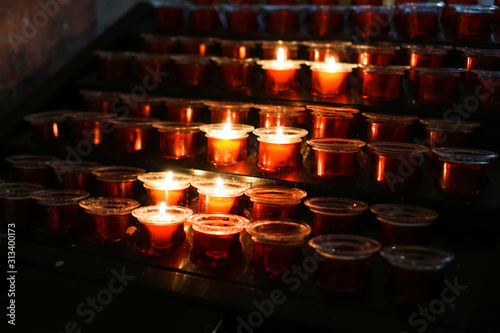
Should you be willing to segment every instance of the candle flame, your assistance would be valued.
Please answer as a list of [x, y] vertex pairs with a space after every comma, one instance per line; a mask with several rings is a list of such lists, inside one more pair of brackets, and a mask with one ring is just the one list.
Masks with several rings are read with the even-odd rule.
[[226, 133], [229, 133], [231, 129], [231, 124], [229, 123], [225, 123], [223, 131]]
[[222, 194], [224, 191], [224, 185], [222, 179], [219, 177], [218, 176], [216, 183], [216, 193], [218, 194]]
[[239, 57], [242, 58], [246, 58], [246, 47], [242, 46], [240, 46], [239, 49]]
[[53, 133], [55, 137], [59, 137], [58, 125], [57, 123], [53, 123], [52, 129], [53, 131]]
[[159, 206], [159, 212], [160, 218], [164, 218], [166, 214], [166, 206], [165, 202], [161, 202]]
[[329, 72], [331, 72], [335, 71], [336, 67], [336, 62], [334, 57], [330, 57], [330, 58], [327, 63], [327, 68]]
[[286, 59], [285, 51], [283, 47], [281, 47], [278, 49], [277, 56], [277, 61], [280, 62], [284, 62]]
[[283, 131], [281, 127], [278, 127], [277, 130], [276, 134], [279, 136], [283, 136]]

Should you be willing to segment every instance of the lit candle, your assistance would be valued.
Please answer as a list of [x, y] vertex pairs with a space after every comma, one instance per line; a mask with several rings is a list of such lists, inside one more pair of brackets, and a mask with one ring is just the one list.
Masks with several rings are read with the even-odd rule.
[[243, 209], [241, 202], [244, 191], [250, 186], [245, 183], [237, 181], [219, 178], [215, 179], [203, 179], [192, 182], [192, 186], [196, 187], [199, 195], [198, 202], [198, 213], [220, 213], [243, 214]]
[[84, 209], [87, 214], [83, 230], [86, 240], [93, 243], [102, 244], [107, 244], [117, 242], [124, 238], [127, 230], [130, 226], [130, 212], [139, 206], [139, 202], [131, 199], [119, 198], [104, 198], [103, 197], [86, 199], [79, 202], [79, 206]]
[[319, 96], [326, 97], [346, 93], [349, 87], [349, 73], [358, 66], [356, 64], [340, 63], [336, 62], [334, 57], [330, 57], [329, 62], [311, 62], [307, 64], [311, 66], [311, 83], [310, 94], [314, 96]]
[[228, 165], [236, 163], [246, 159], [247, 155], [247, 142], [248, 132], [251, 132], [254, 128], [253, 126], [238, 124], [227, 124], [213, 124], [200, 126], [201, 130], [206, 133], [207, 141], [207, 161], [214, 165]]
[[189, 216], [193, 213], [189, 208], [172, 206], [168, 206], [163, 202], [158, 206], [151, 206], [141, 207], [133, 210], [131, 214], [139, 220], [138, 229], [138, 234], [135, 246], [136, 250], [144, 255], [158, 256], [172, 251], [178, 248], [184, 242], [186, 235], [184, 228], [184, 223]]
[[264, 71], [264, 92], [271, 94], [278, 94], [287, 93], [297, 88], [299, 85], [298, 75], [301, 64], [305, 63], [304, 61], [296, 60], [287, 60], [284, 48], [279, 47], [276, 60], [263, 60], [257, 61]]
[[259, 155], [257, 164], [257, 168], [262, 171], [273, 172], [280, 172], [290, 170], [299, 166], [302, 162], [301, 149], [302, 137], [308, 134], [307, 130], [290, 127], [271, 127], [267, 128], [258, 128], [253, 133], [258, 136], [259, 146]]
[[156, 205], [162, 202], [172, 206], [182, 206], [187, 207], [189, 204], [189, 190], [190, 184], [193, 179], [193, 177], [189, 175], [180, 173], [174, 173], [171, 171], [166, 172], [161, 172], [147, 173], [139, 175], [138, 179], [143, 182], [147, 192], [147, 205]]

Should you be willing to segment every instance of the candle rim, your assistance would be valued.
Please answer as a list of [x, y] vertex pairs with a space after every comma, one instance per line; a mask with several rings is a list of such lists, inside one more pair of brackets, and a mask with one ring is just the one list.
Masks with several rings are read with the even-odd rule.
[[457, 122], [444, 120], [442, 119], [423, 118], [419, 120], [422, 124], [426, 126], [426, 128], [430, 130], [443, 131], [458, 131], [462, 132], [471, 133], [473, 129], [480, 127], [482, 125], [478, 122], [472, 121], [459, 121]]
[[198, 65], [203, 66], [210, 65], [211, 56], [209, 55], [186, 54], [185, 54], [183, 55], [169, 55], [170, 59], [174, 61], [176, 64], [187, 65]]
[[[308, 134], [308, 131], [304, 129], [293, 127], [288, 127], [276, 126], [274, 127], [263, 127], [255, 129], [253, 132], [257, 137], [257, 140], [269, 143], [297, 143], [302, 141], [302, 138]], [[277, 134], [279, 128], [281, 129], [280, 134]]]
[[177, 36], [177, 38], [181, 43], [182, 44], [202, 44], [206, 45], [211, 46], [216, 42], [216, 38], [208, 37], [187, 36], [186, 36]]
[[381, 244], [377, 241], [366, 237], [350, 235], [320, 235], [309, 240], [308, 245], [320, 254], [331, 259], [345, 259], [350, 260], [368, 258], [380, 250]]
[[471, 70], [472, 73], [474, 73], [483, 78], [491, 79], [492, 80], [499, 80], [500, 78], [500, 71], [495, 71], [477, 70]]
[[[266, 220], [252, 220], [246, 227], [246, 231], [251, 235], [254, 242], [276, 244], [291, 243], [288, 245], [297, 245], [303, 243], [310, 234], [312, 229], [307, 223], [290, 219], [284, 220]], [[287, 231], [291, 234], [283, 234], [283, 227], [292, 227], [293, 229]]]
[[102, 166], [100, 163], [96, 162], [89, 161], [73, 162], [65, 160], [57, 160], [50, 164], [53, 169], [57, 172], [66, 173], [75, 173], [92, 174], [92, 170]]
[[356, 12], [374, 12], [378, 13], [383, 12], [388, 12], [389, 14], [390, 15], [394, 13], [394, 8], [393, 6], [379, 5], [350, 5], [352, 6], [348, 7]]
[[482, 57], [489, 56], [493, 57], [500, 56], [500, 51], [498, 48], [497, 50], [493, 49], [470, 48], [468, 48], [470, 47], [456, 47], [455, 49], [464, 53], [465, 56], [477, 56]]
[[370, 211], [375, 214], [378, 220], [385, 223], [402, 226], [411, 226], [430, 225], [434, 220], [438, 218], [438, 214], [436, 211], [426, 208], [411, 205], [399, 204], [378, 204], [370, 206]]
[[[196, 230], [202, 232], [210, 232], [220, 234], [233, 234], [240, 233], [245, 227], [249, 222], [249, 220], [242, 216], [233, 214], [215, 213], [198, 213], [192, 215], [188, 217], [188, 223]], [[214, 222], [227, 223], [231, 223], [232, 225], [212, 225], [208, 224]]]
[[211, 110], [232, 110], [230, 111], [236, 110], [247, 111], [254, 106], [254, 104], [250, 102], [227, 101], [226, 101], [203, 100], [203, 102], [205, 106], [206, 106]]
[[442, 147], [437, 148], [433, 148], [432, 152], [438, 155], [438, 156], [442, 161], [459, 163], [464, 164], [487, 164], [491, 161], [489, 160], [498, 158], [498, 153], [491, 151], [469, 148], [462, 148]]
[[257, 62], [258, 58], [242, 58], [224, 57], [213, 56], [213, 57], [209, 58], [219, 66], [230, 65], [251, 66], [255, 64]]
[[389, 123], [402, 124], [411, 125], [415, 121], [419, 119], [417, 116], [407, 115], [396, 114], [398, 115], [379, 113], [368, 112], [364, 112], [360, 114], [368, 119], [366, 120], [372, 122]]
[[320, 48], [318, 49], [325, 48], [329, 48], [344, 47], [344, 50], [345, 49], [352, 46], [353, 44], [352, 42], [348, 41], [324, 41], [312, 40], [310, 41], [302, 41], [301, 44], [307, 47], [314, 48]]
[[400, 267], [413, 270], [430, 270], [441, 269], [454, 259], [455, 255], [449, 252], [429, 247], [408, 245], [395, 245], [385, 247], [380, 251], [380, 255], [391, 264]]
[[379, 155], [384, 156], [398, 156], [405, 157], [424, 154], [429, 152], [429, 148], [422, 145], [400, 142], [386, 142], [379, 141], [366, 144], [369, 148], [373, 149], [373, 151]]
[[352, 118], [361, 111], [357, 109], [345, 107], [340, 107], [320, 105], [306, 105], [307, 110], [312, 110], [311, 115], [316, 116], [322, 116], [339, 117], [339, 116], [343, 117]]
[[133, 209], [134, 209], [140, 206], [140, 203], [136, 200], [125, 198], [97, 197], [94, 197], [85, 199], [79, 202], [79, 206], [84, 209], [86, 213], [94, 215], [105, 216], [110, 216], [125, 215], [131, 213]]
[[145, 169], [141, 168], [126, 166], [106, 166], [93, 169], [92, 172], [97, 178], [98, 180], [115, 181], [133, 181], [137, 180], [138, 175], [146, 173]]
[[277, 205], [295, 205], [299, 203], [301, 199], [305, 198], [307, 196], [307, 192], [303, 190], [297, 188], [293, 188], [281, 186], [259, 186], [255, 187], [251, 187], [245, 190], [244, 194], [248, 196], [252, 202], [259, 203]]
[[64, 121], [69, 118], [72, 111], [68, 110], [53, 110], [55, 111], [50, 111], [34, 113], [26, 116], [24, 116], [24, 120], [29, 122], [34, 125], [39, 124], [49, 123], [56, 122], [60, 122]]
[[121, 98], [122, 93], [118, 92], [94, 91], [96, 90], [79, 90], [79, 94], [83, 96], [85, 100], [86, 101], [90, 100], [107, 101], [112, 101], [117, 100]]
[[[335, 62], [334, 64], [330, 64], [329, 62], [306, 61], [306, 65], [310, 67], [312, 71], [316, 71], [330, 73], [341, 73], [346, 72], [348, 73], [352, 71], [352, 69], [357, 68], [358, 64], [351, 63]], [[332, 71], [332, 66], [334, 67]]]
[[117, 114], [113, 113], [105, 113], [97, 111], [79, 111], [77, 112], [71, 112], [68, 116], [75, 121], [99, 121], [114, 118], [118, 116]]
[[259, 112], [264, 113], [269, 113], [288, 114], [292, 115], [298, 114], [301, 112], [305, 112], [306, 108], [303, 106], [296, 106], [276, 105], [261, 104], [259, 105], [254, 105], [253, 107], [259, 110]]
[[412, 67], [412, 69], [418, 73], [416, 74], [422, 76], [449, 77], [461, 77], [462, 72], [463, 74], [467, 70], [463, 68], [457, 68], [437, 67]]
[[[178, 206], [164, 205], [166, 206], [157, 205], [151, 206], [145, 206], [136, 208], [131, 211], [132, 215], [137, 218], [140, 223], [151, 225], [174, 225], [184, 223], [187, 219], [193, 212], [190, 208]], [[147, 214], [151, 212], [155, 212], [157, 214]], [[170, 213], [166, 212], [170, 210]]]
[[167, 62], [171, 60], [172, 56], [173, 55], [157, 53], [139, 52], [128, 52], [129, 55], [137, 61], [150, 61]]
[[312, 212], [317, 213], [328, 215], [358, 215], [367, 210], [369, 206], [366, 202], [358, 200], [348, 198], [332, 197], [316, 197], [312, 198], [306, 199], [304, 203]]
[[41, 205], [54, 206], [64, 206], [77, 204], [79, 201], [88, 197], [89, 193], [85, 191], [77, 190], [64, 190], [47, 189], [39, 191], [33, 192], [30, 195], [31, 198], [37, 201], [37, 203]]
[[155, 118], [135, 117], [118, 117], [116, 118], [112, 118], [108, 120], [108, 121], [116, 126], [116, 127], [121, 128], [152, 128], [154, 123], [160, 122], [160, 120]]
[[169, 190], [184, 189], [190, 186], [191, 182], [196, 178], [188, 174], [171, 171], [172, 173], [172, 180], [170, 180], [168, 188], [165, 188], [168, 172], [153, 172], [141, 174], [137, 177], [140, 181], [144, 183], [144, 187], [147, 188], [159, 190]]
[[164, 122], [160, 122], [154, 123], [153, 126], [155, 128], [160, 132], [168, 133], [172, 132], [179, 133], [196, 133], [201, 131], [199, 127], [206, 124], [199, 122], [170, 122], [168, 121]]
[[101, 58], [109, 60], [122, 59], [129, 60], [134, 57], [134, 53], [133, 52], [125, 51], [111, 51], [99, 50], [95, 50], [92, 52], [100, 58]]
[[144, 34], [140, 34], [140, 36], [143, 40], [147, 42], [158, 43], [166, 43], [175, 44], [179, 41], [177, 37], [175, 36], [164, 35], [158, 34], [152, 34], [142, 33]]
[[411, 67], [409, 66], [393, 65], [371, 65], [373, 64], [368, 65], [358, 64], [358, 67], [363, 69], [363, 70], [365, 74], [370, 73], [382, 74], [389, 75], [400, 75], [400, 76], [404, 75], [406, 70], [411, 69]]
[[[220, 139], [236, 139], [249, 137], [247, 133], [254, 131], [254, 127], [249, 125], [244, 124], [222, 123], [215, 124], [208, 124], [200, 126], [200, 130], [206, 133], [205, 137]], [[231, 133], [225, 133], [228, 126]], [[232, 134], [229, 138], [228, 134]]]
[[319, 138], [315, 139], [309, 139], [306, 143], [311, 146], [313, 150], [317, 151], [328, 152], [358, 152], [361, 147], [365, 146], [366, 143], [364, 141], [356, 139], [332, 138]]
[[274, 70], [278, 71], [285, 70], [296, 70], [300, 69], [301, 65], [306, 64], [306, 60], [289, 60], [279, 61], [275, 59], [270, 59], [262, 60], [262, 59], [257, 61], [257, 64], [261, 66], [263, 70]]
[[199, 108], [203, 108], [204, 106], [203, 100], [198, 100], [186, 98], [170, 97], [159, 97], [159, 98], [167, 107], [188, 107]]
[[32, 155], [26, 154], [28, 155], [12, 155], [5, 158], [6, 161], [10, 163], [15, 167], [23, 168], [28, 169], [34, 169], [42, 167], [48, 168], [52, 162], [60, 160], [56, 156], [42, 155]]
[[32, 183], [13, 182], [9, 183], [0, 183], [0, 198], [14, 200], [19, 199], [19, 200], [23, 199], [27, 199], [31, 198], [31, 193], [44, 190], [44, 186], [40, 184]]
[[408, 49], [410, 51], [415, 54], [447, 54], [449, 50], [453, 50], [453, 46], [449, 45], [429, 45], [407, 44], [402, 44], [402, 48]]
[[242, 195], [247, 188], [250, 187], [250, 184], [240, 181], [221, 178], [221, 180], [223, 183], [223, 189], [224, 193], [218, 193], [219, 189], [217, 188], [217, 184], [218, 178], [206, 178], [202, 179], [197, 179], [191, 182], [191, 185], [197, 189], [198, 193], [205, 195], [220, 197], [234, 197]]
[[243, 47], [241, 46], [248, 47], [255, 47], [261, 42], [257, 40], [240, 40], [228, 39], [216, 38], [215, 41], [222, 46], [236, 46]]

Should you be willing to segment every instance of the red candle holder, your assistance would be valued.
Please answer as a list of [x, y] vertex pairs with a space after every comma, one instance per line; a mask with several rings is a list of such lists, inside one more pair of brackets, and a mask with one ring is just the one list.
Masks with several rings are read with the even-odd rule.
[[461, 75], [464, 71], [463, 69], [459, 68], [414, 68], [417, 74], [417, 90], [416, 101], [423, 104], [434, 105], [451, 105], [456, 101], [459, 94], [459, 86]]
[[205, 101], [204, 104], [209, 108], [211, 115], [211, 122], [215, 124], [229, 123], [230, 124], [244, 124], [247, 122], [249, 110], [254, 106], [250, 103], [239, 102], [217, 101]]
[[444, 3], [440, 2], [424, 2], [420, 3], [408, 3], [399, 5], [399, 7], [402, 11], [403, 31], [404, 35], [409, 38], [423, 38], [432, 39], [432, 36], [436, 36], [439, 32], [439, 21]]
[[174, 159], [181, 159], [188, 158], [196, 154], [199, 147], [200, 135], [200, 131], [199, 127], [204, 124], [199, 123], [167, 122], [159, 122], [152, 125], [159, 131], [160, 143], [160, 156], [167, 160]]
[[280, 281], [284, 273], [292, 270], [293, 265], [301, 265], [303, 260], [302, 247], [311, 231], [310, 226], [304, 223], [291, 221], [283, 221], [263, 220], [250, 223], [246, 228], [247, 232], [252, 236], [253, 244], [253, 251], [252, 260], [250, 263], [250, 271], [255, 275], [264, 279]]
[[167, 108], [167, 120], [171, 122], [183, 122], [187, 123], [196, 122], [200, 122], [203, 118], [204, 103], [201, 101], [192, 100], [188, 99], [174, 98], [164, 98], [162, 99]]
[[457, 47], [456, 50], [463, 52], [464, 62], [464, 66], [467, 70], [466, 81], [470, 81], [477, 77], [477, 72], [473, 72], [472, 70], [495, 71], [500, 71], [500, 50], [483, 49], [471, 48], [461, 48]]
[[424, 154], [429, 152], [428, 148], [420, 145], [406, 143], [392, 142], [374, 142], [367, 145], [373, 150], [373, 179], [376, 184], [388, 187], [392, 189], [400, 188], [410, 186], [415, 182], [420, 170], [420, 166], [425, 160]]
[[349, 60], [347, 48], [351, 47], [352, 43], [351, 42], [335, 41], [306, 41], [301, 44], [307, 47], [307, 51], [309, 55], [308, 60], [316, 62], [327, 62], [333, 57], [336, 62], [340, 62]]
[[24, 117], [25, 120], [29, 122], [33, 130], [33, 134], [32, 139], [39, 144], [56, 145], [63, 145], [67, 142], [68, 126], [67, 121], [70, 115], [70, 111], [50, 111], [48, 112], [44, 112], [32, 114]]
[[242, 36], [249, 37], [247, 36], [257, 35], [260, 33], [259, 20], [259, 12], [260, 10], [258, 5], [253, 5], [240, 4], [233, 6], [223, 6], [223, 9], [225, 12], [229, 34], [233, 35]]
[[261, 60], [257, 62], [262, 68], [264, 72], [264, 78], [263, 91], [268, 94], [272, 94], [272, 95], [289, 93], [295, 90], [299, 87], [299, 72], [301, 65], [305, 63], [305, 61], [295, 60], [285, 60], [285, 53], [283, 48], [278, 54], [277, 60]]
[[198, 202], [198, 213], [215, 213], [230, 214], [243, 215], [243, 208], [242, 203], [244, 191], [250, 186], [243, 182], [224, 179], [220, 178], [196, 180], [190, 184], [197, 189], [199, 195]]
[[302, 199], [307, 196], [306, 192], [297, 188], [293, 188], [274, 186], [263, 186], [259, 187], [253, 187], [245, 190], [245, 195], [248, 196], [253, 203], [253, 211], [252, 220], [285, 220], [295, 217], [295, 207], [300, 204]]
[[200, 126], [200, 130], [206, 133], [207, 141], [207, 161], [214, 165], [230, 165], [245, 160], [247, 156], [247, 143], [248, 133], [252, 131], [254, 127], [248, 125], [224, 123], [226, 124], [212, 124]]
[[485, 39], [490, 40], [491, 38], [492, 28], [496, 6], [468, 5], [461, 4], [459, 5], [451, 5], [454, 10], [454, 15], [455, 27], [454, 31], [455, 35], [455, 39], [466, 40], [478, 40]]
[[259, 127], [295, 127], [298, 123], [298, 119], [304, 115], [305, 111], [304, 107], [294, 106], [263, 105], [254, 105], [254, 109], [255, 108], [259, 109], [259, 115], [260, 123]]
[[189, 216], [193, 213], [190, 209], [184, 207], [164, 206], [150, 206], [138, 208], [132, 211], [132, 215], [138, 219], [138, 233], [137, 240], [135, 244], [135, 249], [143, 255], [152, 256], [158, 256], [166, 254], [175, 250], [186, 240], [186, 234], [184, 230], [184, 224]]
[[471, 73], [476, 76], [477, 76], [479, 80], [476, 84], [476, 90], [481, 98], [479, 98], [479, 103], [481, 108], [487, 110], [500, 110], [500, 71], [482, 71], [472, 70]]
[[312, 111], [311, 114], [313, 117], [311, 139], [328, 138], [348, 138], [354, 123], [354, 118], [359, 112], [359, 110], [348, 108], [323, 106], [317, 105], [306, 105], [307, 109]]
[[137, 201], [131, 199], [117, 198], [91, 198], [80, 201], [79, 206], [85, 210], [86, 216], [85, 223], [82, 231], [86, 240], [92, 243], [101, 244], [109, 244], [117, 242], [123, 239], [126, 235], [127, 229], [131, 226], [130, 217], [131, 212], [140, 205]]
[[181, 42], [181, 53], [184, 54], [204, 56], [214, 54], [215, 39], [207, 37], [197, 37], [185, 36], [181, 36], [176, 38]]
[[158, 119], [146, 118], [115, 118], [108, 121], [115, 125], [115, 149], [124, 153], [133, 153], [143, 151], [149, 146], [153, 139], [154, 135], [154, 131], [153, 124], [160, 121]]
[[390, 271], [389, 292], [392, 300], [398, 303], [408, 305], [415, 305], [439, 296], [440, 293], [443, 289], [442, 284], [443, 278], [442, 273], [444, 268], [454, 259], [454, 255], [450, 253], [426, 247], [401, 245], [401, 246], [386, 247], [380, 253], [383, 258], [388, 262]]
[[[298, 57], [299, 42], [295, 41], [284, 41], [278, 40], [280, 41], [261, 41], [262, 57], [261, 59], [266, 60], [270, 60], [277, 59], [280, 52], [284, 52], [284, 60], [293, 59], [297, 59]], [[281, 48], [284, 51], [280, 51]]]
[[311, 6], [309, 9], [309, 31], [310, 35], [314, 38], [325, 38], [334, 36], [334, 35], [342, 32], [344, 21], [344, 13], [347, 7], [343, 6], [322, 5], [318, 6]]
[[369, 143], [378, 141], [393, 142], [404, 142], [408, 141], [410, 127], [414, 121], [418, 120], [418, 117], [405, 115], [394, 115], [370, 113], [362, 113], [362, 115], [366, 117], [368, 122], [368, 127], [366, 137], [366, 142]]
[[163, 111], [163, 100], [160, 98], [155, 98], [149, 97], [143, 99], [133, 95], [122, 95], [122, 101], [128, 112], [125, 117], [136, 118], [158, 118]]
[[244, 40], [216, 39], [216, 40], [220, 47], [222, 57], [240, 59], [246, 59], [251, 58], [256, 56], [256, 50], [258, 42], [254, 41]]
[[381, 244], [386, 246], [391, 245], [412, 245], [426, 243], [429, 241], [428, 236], [430, 227], [433, 222], [438, 216], [436, 212], [432, 210], [414, 206], [391, 204], [378, 204], [370, 207], [371, 212], [376, 215], [377, 219], [380, 223], [379, 235], [378, 240]]
[[353, 24], [353, 34], [356, 36], [375, 38], [388, 35], [390, 31], [390, 24], [394, 10], [392, 6], [368, 5], [364, 5], [360, 6], [351, 6], [350, 8], [352, 12], [351, 16], [351, 20]]
[[301, 146], [303, 137], [307, 135], [307, 130], [290, 127], [271, 127], [267, 128], [259, 128], [253, 131], [259, 142], [259, 150], [257, 167], [260, 171], [267, 172], [281, 172], [295, 169], [302, 164]]
[[131, 71], [132, 55], [128, 52], [120, 52], [98, 51], [93, 52], [99, 57], [99, 61], [100, 77], [103, 81], [113, 83], [117, 83], [126, 79], [129, 77]]
[[360, 96], [364, 99], [375, 101], [388, 101], [396, 99], [399, 97], [401, 89], [402, 78], [409, 66], [387, 66], [369, 65], [364, 67], [364, 76], [361, 94]]
[[170, 171], [168, 172], [157, 172], [142, 174], [137, 177], [143, 183], [147, 191], [147, 205], [157, 205], [163, 202], [164, 203], [169, 206], [178, 206], [189, 207], [189, 192], [190, 184], [193, 180], [192, 176], [185, 174]]
[[231, 91], [245, 90], [251, 87], [253, 76], [255, 61], [256, 60], [251, 58], [245, 59], [233, 58], [213, 57], [212, 59], [219, 68], [219, 80], [222, 88]]
[[405, 44], [401, 46], [408, 50], [408, 64], [412, 69], [408, 70], [408, 77], [410, 81], [416, 81], [417, 74], [413, 68], [417, 67], [436, 68], [440, 68], [444, 67], [445, 63], [445, 59], [447, 55], [448, 51], [452, 49], [452, 46], [443, 46], [421, 45], [411, 45]]
[[170, 54], [175, 53], [178, 43], [178, 39], [174, 36], [158, 35], [148, 34], [141, 34], [141, 37], [145, 45], [145, 49], [147, 53], [164, 54]]
[[311, 146], [314, 152], [312, 170], [313, 175], [321, 179], [328, 180], [338, 179], [338, 177], [346, 177], [354, 175], [357, 171], [359, 166], [358, 159], [358, 155], [360, 152], [360, 148], [364, 146], [365, 142], [353, 139], [327, 138], [320, 139], [311, 139], [307, 141], [307, 144]]
[[454, 17], [455, 13], [454, 6], [452, 5], [458, 4], [462, 4], [475, 5], [479, 2], [476, 0], [444, 0], [445, 4], [443, 10], [441, 19], [443, 23], [448, 24], [454, 23]]
[[117, 112], [121, 110], [117, 107], [121, 100], [121, 94], [119, 93], [110, 92], [88, 91], [79, 91], [85, 101], [86, 107], [87, 110], [105, 113]]
[[310, 94], [314, 96], [323, 97], [330, 97], [346, 93], [349, 89], [349, 74], [351, 73], [352, 69], [357, 67], [357, 64], [340, 63], [336, 63], [333, 57], [327, 62], [312, 62], [306, 63], [310, 66], [311, 72], [311, 83]]
[[382, 5], [383, 0], [352, 0], [351, 3], [352, 6], [371, 5], [369, 6], [378, 6]]
[[315, 281], [316, 285], [325, 290], [331, 292], [341, 294], [351, 293], [360, 291], [367, 285], [368, 281], [369, 265], [371, 257], [380, 250], [381, 246], [377, 241], [359, 236], [339, 235], [324, 235], [315, 237], [308, 241], [310, 245], [321, 259], [318, 263], [318, 268], [315, 275]]
[[33, 192], [30, 197], [35, 200], [41, 209], [40, 210], [40, 229], [44, 234], [55, 235], [65, 233], [71, 231], [76, 231], [79, 226], [80, 218], [78, 203], [89, 196], [89, 193], [83, 191], [73, 190], [43, 190], [41, 191]]
[[206, 79], [208, 70], [210, 63], [210, 58], [202, 56], [198, 56], [194, 55], [188, 56], [185, 55], [181, 56], [172, 56], [172, 58], [176, 64], [179, 73], [178, 77], [181, 83], [187, 86], [193, 87], [202, 85]]
[[308, 199], [304, 202], [309, 208], [313, 214], [312, 225], [312, 236], [327, 235], [350, 234], [355, 234], [359, 232], [359, 222], [361, 214], [368, 208], [368, 204], [362, 201], [355, 200], [351, 199], [331, 197], [321, 197]]
[[438, 176], [438, 186], [443, 192], [458, 195], [470, 195], [478, 193], [485, 185], [486, 177], [486, 168], [490, 161], [498, 157], [498, 154], [493, 152], [475, 149], [453, 148], [446, 148], [434, 148], [433, 151], [438, 157], [440, 166], [440, 170]]
[[300, 35], [300, 21], [299, 21], [301, 6], [293, 5], [264, 5], [260, 8], [268, 15], [265, 16], [266, 28], [266, 33], [272, 37], [296, 37]]
[[376, 46], [358, 45], [354, 45], [351, 47], [357, 54], [357, 62], [360, 66], [357, 70], [357, 75], [362, 81], [364, 77], [364, 66], [369, 65], [388, 66], [394, 63], [395, 57], [395, 52], [401, 48], [398, 46]]
[[[420, 122], [426, 126], [426, 144], [429, 148], [448, 147], [454, 147], [459, 148], [464, 147], [468, 137], [473, 131], [476, 128], [480, 127], [480, 123], [476, 122], [461, 121], [459, 122], [446, 121], [441, 119], [420, 119]], [[430, 157], [434, 157], [433, 152]]]
[[223, 24], [218, 10], [216, 6], [211, 4], [209, 5], [193, 5], [189, 7], [189, 26], [192, 33], [198, 35], [216, 35], [222, 32], [223, 28]]
[[181, 2], [182, 3], [174, 3], [170, 1], [164, 1], [155, 8], [154, 21], [154, 27], [156, 32], [167, 34], [177, 34], [182, 32], [184, 28], [184, 14], [185, 4]]
[[93, 111], [87, 111], [83, 112], [75, 112], [70, 114], [73, 124], [73, 141], [77, 144], [81, 142], [88, 142], [94, 145], [99, 145], [104, 142], [105, 134], [109, 134], [109, 119], [116, 117], [116, 114], [105, 113]]
[[145, 53], [132, 53], [136, 63], [136, 74], [138, 82], [144, 85], [156, 83], [159, 84], [163, 82], [167, 78], [169, 73], [169, 68], [168, 70], [170, 59], [171, 61], [170, 55], [161, 54]]
[[122, 166], [108, 166], [91, 170], [98, 180], [98, 195], [103, 197], [122, 198], [128, 198], [133, 199], [139, 197], [139, 185], [137, 176], [146, 172], [141, 168]]
[[25, 183], [4, 183], [0, 184], [0, 219], [4, 225], [11, 224], [15, 224], [16, 229], [20, 229], [34, 218], [33, 210], [34, 206], [34, 202], [30, 195], [34, 192], [43, 190], [43, 186], [39, 184]]
[[52, 174], [50, 166], [53, 162], [58, 160], [58, 158], [50, 156], [34, 155], [14, 155], [6, 158], [6, 161], [12, 165], [13, 171], [13, 177], [16, 182], [32, 183], [45, 185], [46, 186], [50, 186], [52, 182]]
[[96, 188], [95, 179], [92, 173], [92, 170], [101, 166], [99, 163], [83, 161], [78, 162], [62, 161], [56, 161], [51, 163], [51, 167], [52, 167], [56, 177], [55, 177], [58, 182], [58, 187], [63, 189], [76, 190], [82, 190], [90, 193], [94, 193]]
[[190, 260], [195, 264], [202, 267], [215, 268], [230, 264], [240, 257], [243, 249], [243, 246], [240, 240], [240, 234], [249, 222], [245, 217], [231, 214], [211, 214], [193, 214], [187, 219], [193, 230], [193, 247], [190, 256]]

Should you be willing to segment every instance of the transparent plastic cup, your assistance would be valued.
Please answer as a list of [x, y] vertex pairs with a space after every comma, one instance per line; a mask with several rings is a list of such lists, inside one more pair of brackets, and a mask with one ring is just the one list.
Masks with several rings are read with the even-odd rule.
[[198, 213], [218, 213], [243, 215], [243, 207], [242, 203], [244, 191], [249, 187], [249, 184], [238, 181], [219, 178], [214, 178], [212, 179], [201, 179], [193, 181], [191, 185], [197, 189], [199, 194], [198, 203]]
[[281, 220], [294, 218], [296, 206], [300, 204], [302, 199], [307, 196], [306, 192], [300, 189], [276, 186], [262, 186], [258, 187], [252, 187], [246, 190], [244, 195], [248, 196], [253, 203], [253, 211], [252, 220]]
[[182, 173], [169, 171], [170, 172], [154, 172], [142, 174], [137, 177], [143, 184], [147, 191], [147, 205], [158, 205], [162, 202], [169, 206], [180, 206], [189, 207], [189, 187], [194, 178], [190, 175]]

